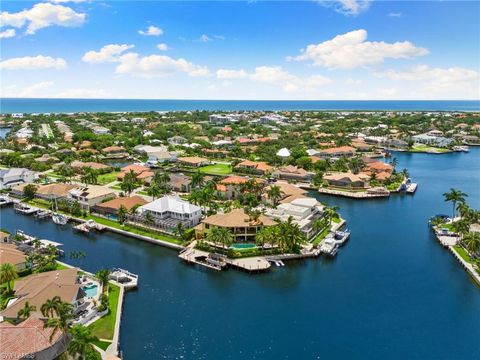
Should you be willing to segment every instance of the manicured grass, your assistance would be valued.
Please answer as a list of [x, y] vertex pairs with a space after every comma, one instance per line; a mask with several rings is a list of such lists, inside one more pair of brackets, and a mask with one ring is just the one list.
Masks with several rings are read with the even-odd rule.
[[142, 228], [139, 228], [126, 224], [122, 226], [122, 225], [115, 221], [92, 215], [88, 215], [87, 219], [91, 219], [95, 221], [100, 224], [112, 227], [118, 229], [130, 232], [136, 234], [150, 237], [159, 240], [167, 241], [168, 242], [181, 245], [183, 240], [157, 232]]
[[100, 185], [104, 185], [112, 182], [116, 180], [119, 173], [120, 172], [109, 172], [111, 173], [102, 174], [97, 177], [98, 183]]
[[330, 230], [328, 226], [327, 226], [316, 236], [312, 243], [314, 245], [318, 245], [328, 234]]
[[97, 346], [99, 348], [105, 351], [111, 344], [111, 342], [104, 341], [100, 340], [96, 341], [94, 341], [93, 344]]
[[56, 270], [59, 270], [68, 269], [70, 268], [66, 266], [57, 262], [56, 265]]
[[117, 309], [119, 300], [119, 296], [120, 288], [117, 286], [109, 283], [109, 308], [110, 310], [108, 314], [93, 323], [89, 327], [92, 331], [93, 335], [97, 336], [100, 339], [113, 339], [114, 332], [117, 313]]
[[453, 247], [454, 249], [462, 259], [469, 263], [474, 264], [476, 263], [473, 260], [464, 248], [458, 245], [454, 245]]
[[435, 151], [441, 153], [445, 153], [450, 151], [449, 149], [434, 147], [426, 145], [415, 145], [417, 146], [413, 146], [410, 151], [415, 152], [420, 152]]
[[227, 175], [232, 173], [232, 169], [231, 165], [227, 164], [213, 164], [211, 165], [205, 166], [200, 168], [199, 170], [204, 173], [216, 175]]

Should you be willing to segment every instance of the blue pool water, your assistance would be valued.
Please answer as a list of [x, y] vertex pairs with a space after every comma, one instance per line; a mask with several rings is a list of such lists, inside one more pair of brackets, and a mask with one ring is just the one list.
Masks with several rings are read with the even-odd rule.
[[273, 267], [269, 273], [253, 275], [233, 270], [221, 272], [205, 270], [186, 265], [179, 260], [175, 251], [108, 232], [83, 236], [72, 231], [71, 226], [56, 226], [50, 221], [39, 221], [32, 217], [16, 214], [11, 207], [0, 208], [0, 227], [12, 232], [22, 229], [39, 237], [63, 243], [67, 254], [73, 250], [86, 252], [85, 260], [64, 260], [91, 272], [106, 268], [121, 267], [139, 275], [139, 289], [126, 294], [122, 317], [120, 344], [125, 359], [241, 360], [245, 359], [278, 360], [314, 359], [463, 360], [480, 360], [480, 290], [451, 254], [437, 242], [427, 224], [429, 218], [436, 214], [451, 214], [451, 204], [444, 201], [442, 194], [452, 187], [466, 191], [471, 206], [480, 209], [480, 148], [472, 148], [470, 153], [455, 153], [439, 155], [394, 153], [400, 169], [407, 167], [414, 181], [420, 183], [416, 195], [393, 195], [389, 198], [363, 201], [317, 195], [319, 199], [331, 205], [338, 205], [351, 233], [350, 239], [333, 260], [322, 257], [300, 262], [285, 262], [285, 267]]
[[238, 250], [246, 249], [250, 249], [256, 247], [256, 244], [252, 243], [235, 243], [237, 244], [232, 244], [231, 248]]
[[94, 285], [91, 285], [83, 287], [84, 292], [85, 291], [87, 299], [88, 298], [92, 298], [96, 296], [97, 295], [98, 287], [96, 284], [92, 284]]

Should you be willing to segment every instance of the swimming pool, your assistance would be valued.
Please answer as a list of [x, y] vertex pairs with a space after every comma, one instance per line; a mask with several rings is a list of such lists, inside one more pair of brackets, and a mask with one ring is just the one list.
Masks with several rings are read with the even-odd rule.
[[239, 250], [255, 248], [256, 246], [256, 244], [252, 243], [236, 243], [231, 246], [232, 249]]
[[83, 287], [84, 292], [85, 291], [87, 299], [88, 298], [92, 298], [96, 296], [97, 294], [97, 292], [98, 286], [95, 284], [91, 285], [88, 285]]

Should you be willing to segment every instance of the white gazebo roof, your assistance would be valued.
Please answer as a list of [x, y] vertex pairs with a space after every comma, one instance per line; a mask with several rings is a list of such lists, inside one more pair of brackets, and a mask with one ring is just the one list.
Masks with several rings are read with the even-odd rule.
[[279, 150], [276, 155], [282, 157], [288, 157], [292, 154], [290, 152], [287, 148], [283, 148]]

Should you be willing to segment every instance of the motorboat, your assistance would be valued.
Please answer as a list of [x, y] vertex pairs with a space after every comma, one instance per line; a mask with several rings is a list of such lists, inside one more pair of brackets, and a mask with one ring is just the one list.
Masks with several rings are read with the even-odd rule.
[[338, 246], [335, 241], [333, 237], [327, 237], [322, 243], [320, 247], [320, 251], [325, 254], [329, 256], [335, 256], [338, 251]]
[[52, 212], [50, 210], [46, 210], [40, 209], [35, 213], [35, 217], [37, 217], [39, 219], [44, 219], [52, 216]]
[[8, 205], [12, 203], [13, 202], [9, 197], [5, 196], [0, 196], [0, 207]]
[[54, 213], [52, 216], [52, 219], [55, 224], [59, 225], [63, 225], [67, 224], [68, 220], [69, 220], [67, 216], [58, 213]]
[[36, 213], [38, 210], [39, 209], [28, 205], [24, 203], [19, 203], [14, 206], [15, 211], [23, 214], [30, 215]]
[[332, 236], [333, 239], [338, 246], [342, 246], [348, 239], [350, 235], [350, 232], [347, 230], [343, 231], [336, 231]]

